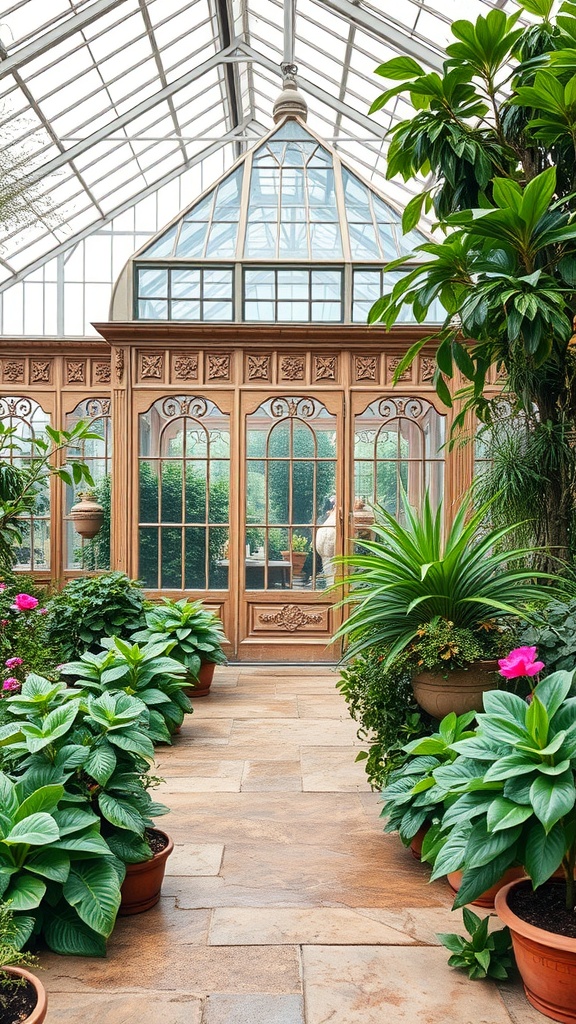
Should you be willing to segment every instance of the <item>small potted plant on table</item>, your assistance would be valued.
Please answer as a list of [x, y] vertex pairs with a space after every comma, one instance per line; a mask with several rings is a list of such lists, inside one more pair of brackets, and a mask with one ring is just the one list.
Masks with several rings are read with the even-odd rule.
[[205, 608], [201, 601], [190, 601], [185, 598], [175, 601], [164, 597], [161, 604], [155, 605], [146, 612], [146, 628], [134, 634], [133, 639], [137, 641], [172, 644], [167, 649], [171, 658], [186, 666], [190, 686], [184, 691], [191, 697], [205, 696], [209, 692], [216, 664], [225, 664], [227, 659], [221, 647], [226, 640], [221, 621], [217, 615]]
[[18, 939], [10, 905], [6, 903], [0, 903], [0, 1018], [4, 1024], [41, 1024], [45, 1019], [47, 1011], [47, 996], [43, 984], [26, 968], [37, 965], [37, 958], [18, 949]]

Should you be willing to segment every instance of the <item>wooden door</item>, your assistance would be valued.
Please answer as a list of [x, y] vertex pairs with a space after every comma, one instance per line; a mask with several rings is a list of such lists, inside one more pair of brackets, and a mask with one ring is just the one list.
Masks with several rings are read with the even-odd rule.
[[237, 577], [239, 584], [239, 659], [258, 661], [337, 661], [338, 651], [329, 641], [340, 620], [340, 612], [334, 606], [337, 596], [329, 592], [336, 571], [331, 558], [342, 551], [344, 480], [344, 405], [342, 392], [318, 391], [312, 395], [295, 390], [279, 394], [255, 390], [242, 394], [239, 535]]

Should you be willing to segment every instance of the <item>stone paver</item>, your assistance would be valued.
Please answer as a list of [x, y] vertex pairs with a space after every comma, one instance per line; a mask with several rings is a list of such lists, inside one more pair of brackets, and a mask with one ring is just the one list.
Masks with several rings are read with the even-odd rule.
[[446, 966], [447, 955], [436, 939], [438, 931], [462, 931], [460, 918], [450, 914], [452, 897], [444, 881], [429, 884], [429, 868], [415, 861], [394, 836], [382, 834], [379, 796], [368, 789], [362, 764], [354, 762], [362, 744], [335, 685], [337, 675], [330, 667], [232, 666], [218, 669], [210, 695], [194, 702], [195, 710], [172, 747], [158, 747], [156, 773], [165, 780], [154, 794], [172, 810], [161, 822], [175, 841], [159, 904], [148, 913], [119, 920], [103, 961], [42, 954], [43, 980], [49, 992], [48, 1024], [306, 1024], [537, 1024], [542, 1018], [526, 1004], [518, 978], [497, 987], [489, 983], [474, 983]]

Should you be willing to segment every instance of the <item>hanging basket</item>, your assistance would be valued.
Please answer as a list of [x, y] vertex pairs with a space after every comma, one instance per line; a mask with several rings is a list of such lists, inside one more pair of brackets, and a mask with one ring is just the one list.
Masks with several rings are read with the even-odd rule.
[[91, 495], [81, 494], [78, 501], [72, 506], [68, 517], [72, 522], [77, 533], [85, 539], [91, 539], [97, 535], [102, 526], [104, 518], [104, 509]]

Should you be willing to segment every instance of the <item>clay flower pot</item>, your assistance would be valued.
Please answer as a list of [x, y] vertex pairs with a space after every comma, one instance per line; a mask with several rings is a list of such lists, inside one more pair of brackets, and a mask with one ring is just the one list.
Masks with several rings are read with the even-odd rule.
[[[525, 878], [510, 883], [498, 891], [495, 900], [495, 909], [502, 922], [510, 928], [515, 958], [521, 975], [528, 1001], [543, 1014], [564, 1024], [576, 1024], [576, 939], [550, 932], [531, 925], [516, 915], [508, 905], [508, 895], [520, 886], [531, 885], [530, 880]], [[564, 881], [560, 880], [555, 884], [564, 885]]]
[[309, 552], [291, 551], [291, 557], [293, 572], [294, 576], [301, 576], [303, 571], [304, 566]]
[[[525, 877], [525, 871], [523, 867], [519, 865], [508, 868], [498, 882], [483, 893], [476, 899], [471, 904], [489, 909], [493, 909], [496, 895], [498, 891], [510, 882]], [[458, 892], [462, 881], [463, 871], [455, 871], [447, 874], [447, 880], [450, 887], [455, 894]]]
[[497, 674], [498, 661], [485, 660], [472, 663], [468, 669], [458, 669], [448, 670], [446, 674], [439, 672], [423, 671], [415, 675], [412, 680], [412, 685], [416, 702], [432, 716], [440, 720], [452, 711], [460, 715], [472, 710], [482, 711], [482, 699], [484, 692], [498, 688], [499, 678]]
[[205, 696], [209, 693], [215, 670], [215, 662], [202, 662], [197, 678], [189, 672], [187, 676], [190, 685], [185, 688], [184, 692], [188, 697], [193, 698]]
[[91, 539], [97, 535], [102, 526], [104, 518], [104, 512], [102, 506], [90, 495], [81, 493], [79, 501], [74, 504], [70, 510], [68, 518], [72, 521], [76, 532], [85, 539]]
[[32, 986], [36, 994], [36, 1005], [32, 1011], [20, 1024], [42, 1024], [46, 1017], [48, 1004], [46, 991], [43, 985], [36, 976], [24, 968], [13, 966], [8, 966], [1, 969], [7, 973], [23, 978]]
[[428, 824], [421, 826], [410, 842], [409, 848], [413, 857], [419, 861], [421, 860], [422, 848], [424, 838], [430, 826]]
[[173, 850], [174, 844], [171, 838], [161, 830], [153, 829], [152, 831], [163, 837], [168, 841], [164, 849], [152, 856], [149, 860], [133, 864], [126, 865], [126, 876], [121, 887], [121, 902], [118, 916], [130, 916], [146, 911], [155, 905], [159, 900], [167, 859]]

